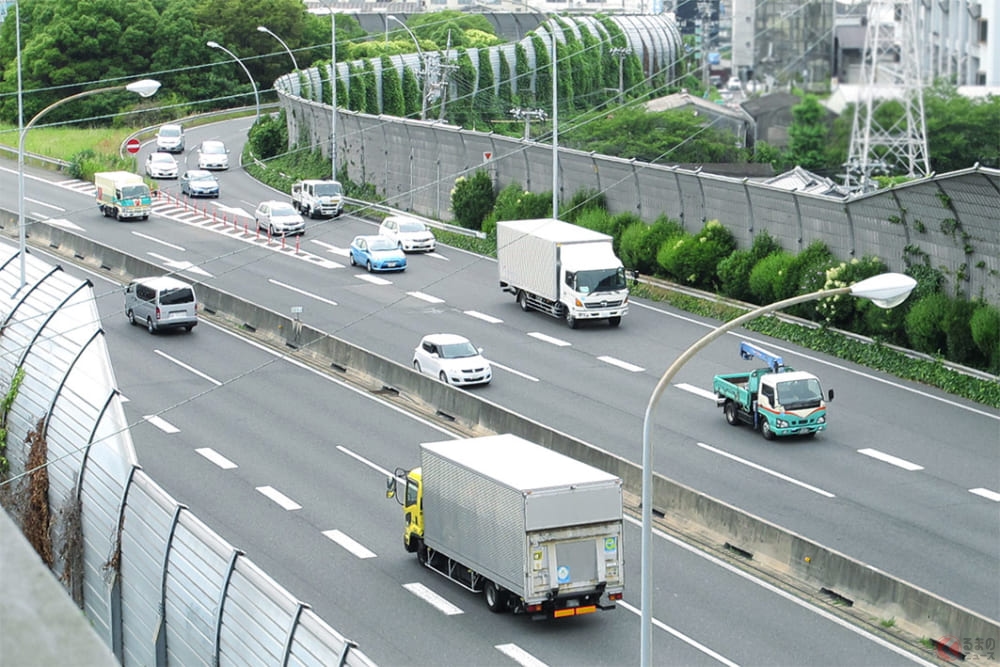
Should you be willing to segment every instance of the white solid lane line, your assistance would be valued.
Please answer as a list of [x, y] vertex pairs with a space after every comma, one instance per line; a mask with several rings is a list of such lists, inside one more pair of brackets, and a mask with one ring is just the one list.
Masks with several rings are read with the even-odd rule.
[[201, 372], [158, 349], [154, 349], [154, 353], [196, 375], [218, 386], [222, 386], [223, 383]]
[[610, 356], [599, 356], [597, 359], [606, 363], [623, 369], [632, 372], [642, 372], [646, 369], [643, 368]]
[[495, 648], [505, 655], [524, 667], [547, 667], [547, 662], [546, 664], [515, 644], [510, 643], [495, 645]]
[[420, 583], [409, 583], [403, 585], [403, 588], [430, 604], [443, 613], [447, 615], [456, 615], [464, 613], [461, 609]]
[[513, 369], [491, 360], [490, 362], [493, 367], [499, 368], [533, 382], [539, 382], [539, 379], [535, 377]]
[[333, 306], [338, 306], [336, 302], [298, 288], [273, 279], [268, 278], [268, 282], [278, 286], [308, 297]]
[[[755, 576], [702, 550], [664, 532], [654, 527], [651, 532], [656, 536], [745, 580], [754, 584], [775, 595], [815, 614], [900, 656], [924, 667], [933, 667], [933, 664], [888, 641], [869, 632], [844, 619], [810, 603]], [[622, 602], [617, 603], [638, 616], [641, 611]], [[626, 515], [624, 519], [637, 527], [642, 525], [639, 520]], [[653, 619], [655, 623], [660, 627], [665, 627]]]
[[673, 386], [682, 390], [714, 401], [716, 399], [716, 395], [712, 392], [686, 383], [679, 383]]
[[303, 507], [269, 485], [255, 488], [256, 490], [280, 506], [284, 509], [289, 511], [301, 509]]
[[835, 498], [834, 494], [760, 465], [703, 443], [697, 442], [698, 446], [704, 449], [772, 476], [828, 498]]
[[969, 489], [970, 492], [974, 494], [995, 502], [1000, 502], [1000, 493], [984, 488], [980, 487], [980, 488]]
[[[725, 657], [659, 620], [653, 618], [652, 623], [669, 634], [708, 656], [729, 667], [739, 667], [737, 663], [732, 662]], [[641, 615], [641, 610], [621, 600], [617, 604], [636, 615]]]
[[34, 198], [24, 197], [25, 201], [32, 202], [30, 203], [34, 204], [47, 207], [55, 210], [61, 212], [65, 212], [66, 209], [56, 205], [44, 201], [33, 199]]
[[549, 336], [539, 332], [529, 332], [527, 335], [541, 341], [546, 342], [561, 347], [570, 346], [571, 343], [560, 339]]
[[238, 465], [226, 458], [211, 448], [198, 448], [195, 451], [219, 467], [225, 470], [238, 468]]
[[170, 434], [179, 432], [181, 430], [156, 415], [145, 415], [143, 418], [148, 422], [166, 433]]
[[323, 531], [324, 535], [360, 559], [376, 558], [376, 554], [339, 530], [333, 530]]
[[909, 471], [915, 471], [922, 470], [923, 466], [902, 459], [871, 448], [856, 450], [861, 454], [865, 455]]

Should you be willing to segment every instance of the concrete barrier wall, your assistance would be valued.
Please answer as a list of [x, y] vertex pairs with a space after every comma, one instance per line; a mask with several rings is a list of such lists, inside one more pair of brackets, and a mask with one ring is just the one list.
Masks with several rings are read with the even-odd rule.
[[[1000, 637], [1000, 623], [976, 613], [861, 562], [660, 475], [654, 474], [653, 507], [673, 529], [695, 533], [719, 547], [729, 545], [813, 587], [817, 593], [823, 588], [852, 601], [856, 607], [878, 618], [891, 618], [928, 638], [951, 637]], [[450, 420], [474, 433], [513, 433], [622, 477], [626, 492], [641, 495], [642, 469], [636, 464], [515, 413], [476, 395], [441, 383], [392, 360], [367, 351], [321, 331], [207, 285], [196, 286], [203, 312], [285, 348], [297, 357], [333, 369], [375, 391], [398, 393], [400, 399]], [[104, 247], [62, 229], [37, 223], [31, 225], [30, 241], [95, 268], [124, 282], [135, 276], [163, 274], [162, 268], [111, 248]], [[17, 236], [16, 215], [0, 213], [0, 223], [5, 234]]]

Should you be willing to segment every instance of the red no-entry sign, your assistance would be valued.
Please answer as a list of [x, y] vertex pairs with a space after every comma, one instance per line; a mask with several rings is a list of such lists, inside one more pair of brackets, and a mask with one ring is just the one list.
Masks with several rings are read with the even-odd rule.
[[131, 154], [136, 154], [140, 149], [140, 141], [136, 138], [132, 138], [127, 141], [125, 146], [127, 151]]

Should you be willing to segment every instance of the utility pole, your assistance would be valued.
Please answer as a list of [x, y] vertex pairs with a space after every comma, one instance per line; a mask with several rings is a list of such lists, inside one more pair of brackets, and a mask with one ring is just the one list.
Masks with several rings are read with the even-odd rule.
[[619, 63], [618, 104], [623, 103], [624, 85], [624, 62], [632, 53], [631, 47], [614, 47], [610, 49], [610, 55], [617, 58]]
[[533, 117], [538, 120], [545, 120], [548, 115], [543, 109], [524, 109], [517, 107], [509, 110], [509, 113], [517, 120], [525, 120], [524, 140], [530, 140], [530, 121]]

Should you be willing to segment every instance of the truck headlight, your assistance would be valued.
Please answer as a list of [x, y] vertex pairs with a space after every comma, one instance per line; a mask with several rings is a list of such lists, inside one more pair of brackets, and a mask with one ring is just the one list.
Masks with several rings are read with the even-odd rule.
[[787, 421], [785, 420], [780, 419], [776, 420], [776, 426], [779, 428], [787, 428], [789, 425]]
[[820, 416], [817, 420], [817, 423], [822, 424], [824, 424], [826, 420], [825, 419], [825, 414], [824, 416]]

